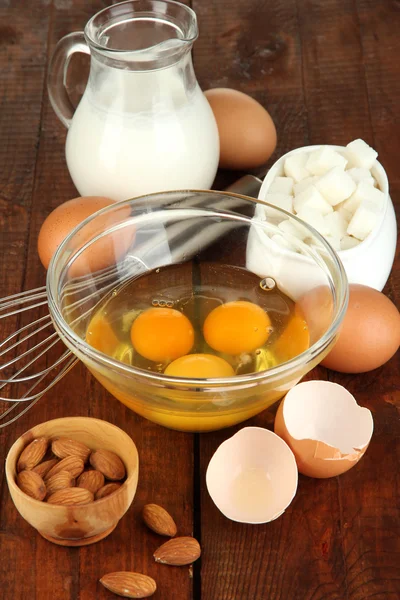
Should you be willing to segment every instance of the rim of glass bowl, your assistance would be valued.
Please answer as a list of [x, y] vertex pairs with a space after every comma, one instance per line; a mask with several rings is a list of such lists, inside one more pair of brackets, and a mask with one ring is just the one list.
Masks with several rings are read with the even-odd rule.
[[[46, 283], [48, 302], [51, 316], [58, 327], [69, 341], [73, 347], [78, 347], [81, 352], [93, 360], [113, 369], [121, 371], [126, 375], [132, 375], [154, 383], [163, 384], [169, 384], [178, 388], [186, 388], [203, 386], [202, 389], [238, 386], [263, 381], [266, 376], [270, 379], [281, 376], [290, 371], [295, 371], [312, 360], [328, 346], [339, 327], [342, 321], [347, 308], [349, 295], [347, 278], [345, 270], [339, 257], [323, 236], [319, 234], [316, 230], [295, 216], [264, 201], [235, 193], [196, 189], [186, 189], [148, 194], [118, 202], [102, 209], [89, 216], [70, 232], [60, 245], [53, 256], [48, 269]], [[129, 204], [133, 201], [143, 201], [159, 196], [171, 196], [182, 193], [191, 194], [199, 194], [204, 193], [241, 199], [256, 205], [261, 203], [298, 221], [303, 227], [307, 227], [319, 241], [327, 252], [332, 264], [329, 273], [334, 269], [338, 274], [339, 285], [332, 290], [337, 306], [334, 318], [329, 328], [322, 337], [306, 350], [288, 361], [264, 371], [223, 378], [189, 378], [168, 376], [162, 373], [151, 372], [119, 362], [111, 357], [96, 350], [76, 334], [65, 321], [60, 310], [56, 299], [58, 295], [58, 282], [54, 276], [54, 270], [66, 246], [70, 241], [80, 230], [97, 217], [108, 212], [112, 212], [115, 207]], [[223, 210], [213, 211], [209, 209], [202, 209], [216, 215], [232, 217], [232, 213]], [[236, 220], [242, 220], [250, 226], [255, 218], [241, 215], [237, 215]], [[260, 219], [255, 219], [262, 227], [266, 223]]]

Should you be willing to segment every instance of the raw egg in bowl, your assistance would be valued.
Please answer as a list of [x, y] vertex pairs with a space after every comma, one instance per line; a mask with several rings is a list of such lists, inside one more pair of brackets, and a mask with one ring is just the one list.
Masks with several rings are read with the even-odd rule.
[[[347, 278], [340, 260], [319, 234], [310, 229], [309, 238], [314, 244], [302, 244], [302, 255], [313, 268], [313, 278], [301, 283], [302, 294], [314, 294], [323, 289], [328, 302], [323, 322], [306, 317], [301, 301], [285, 284], [290, 269], [292, 281], [299, 281], [297, 265], [287, 261], [286, 257], [276, 256], [273, 271], [248, 268], [249, 237], [254, 228], [271, 231], [275, 223], [253, 218], [258, 201], [234, 194], [208, 191], [178, 191], [147, 195], [110, 206], [89, 217], [61, 243], [49, 266], [47, 288], [50, 311], [57, 331], [63, 341], [110, 393], [138, 414], [167, 427], [188, 431], [205, 431], [226, 427], [245, 420], [267, 408], [279, 399], [325, 356], [335, 342], [347, 306], [348, 294]], [[115, 263], [78, 275], [73, 266], [76, 260], [84, 262], [85, 253], [93, 254], [93, 246], [102, 247], [98, 240], [118, 241], [127, 231], [133, 231], [131, 246], [123, 253], [110, 253]], [[283, 211], [270, 207], [278, 218]]]

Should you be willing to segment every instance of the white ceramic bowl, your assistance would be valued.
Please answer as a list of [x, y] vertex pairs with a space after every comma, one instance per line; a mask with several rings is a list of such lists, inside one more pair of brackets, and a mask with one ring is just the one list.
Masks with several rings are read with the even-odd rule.
[[[394, 259], [397, 239], [397, 229], [396, 218], [392, 202], [389, 195], [389, 184], [385, 170], [377, 160], [371, 171], [378, 183], [380, 189], [385, 195], [386, 201], [378, 221], [374, 229], [367, 238], [355, 247], [347, 250], [337, 252], [345, 268], [349, 282], [362, 284], [381, 291], [390, 275]], [[258, 196], [258, 200], [264, 200], [272, 182], [276, 177], [284, 175], [283, 170], [284, 161], [292, 154], [315, 151], [325, 146], [319, 145], [298, 148], [289, 152], [276, 161], [269, 171], [264, 180]], [[267, 247], [271, 244], [266, 235], [257, 235], [248, 251], [257, 255], [257, 263], [262, 254], [265, 241]], [[265, 218], [266, 208], [263, 204], [256, 206], [255, 217]], [[341, 154], [345, 154], [346, 147], [333, 145], [329, 146]], [[250, 265], [255, 262], [250, 255], [249, 261]]]

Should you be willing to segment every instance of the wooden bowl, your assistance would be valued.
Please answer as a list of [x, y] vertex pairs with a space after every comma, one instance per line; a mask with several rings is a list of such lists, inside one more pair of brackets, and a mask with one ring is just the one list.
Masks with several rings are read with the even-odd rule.
[[[122, 430], [106, 421], [83, 417], [58, 418], [38, 425], [22, 435], [13, 445], [6, 458], [6, 477], [10, 493], [14, 503], [21, 516], [46, 539], [57, 544], [67, 546], [83, 546], [99, 541], [111, 533], [132, 503], [137, 487], [139, 464], [137, 448], [131, 438]], [[105, 449], [116, 453], [125, 464], [127, 475], [126, 479], [119, 489], [110, 495], [85, 505], [66, 506], [49, 504], [32, 498], [24, 493], [16, 484], [17, 462], [23, 448], [34, 439], [42, 436], [52, 438], [63, 436], [83, 442], [92, 449]]]

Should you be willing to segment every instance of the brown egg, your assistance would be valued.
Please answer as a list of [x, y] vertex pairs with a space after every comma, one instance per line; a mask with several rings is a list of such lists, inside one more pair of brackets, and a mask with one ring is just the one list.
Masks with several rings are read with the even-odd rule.
[[239, 91], [226, 88], [216, 88], [204, 92], [213, 111], [218, 127], [220, 142], [220, 160], [219, 164], [221, 168], [242, 170], [251, 169], [263, 165], [270, 157], [276, 148], [277, 138], [275, 126], [269, 114], [260, 103], [251, 97]]
[[346, 373], [363, 373], [379, 367], [388, 361], [398, 350], [400, 343], [400, 313], [394, 304], [382, 293], [374, 289], [358, 284], [351, 284], [349, 288], [350, 292], [348, 307], [337, 342], [329, 354], [322, 360], [322, 365], [333, 370]]
[[[116, 203], [109, 198], [92, 196], [94, 197], [78, 197], [63, 203], [51, 212], [42, 225], [38, 239], [38, 253], [43, 266], [47, 269], [53, 255], [61, 243], [71, 231], [88, 217], [99, 210]], [[132, 226], [124, 229], [120, 232], [108, 234], [92, 244], [72, 263], [69, 273], [70, 277], [76, 277], [103, 269], [114, 264], [128, 249], [134, 238], [135, 231]], [[80, 248], [98, 234], [129, 216], [130, 212], [129, 207], [123, 205], [111, 215], [103, 215], [84, 227], [77, 235], [75, 239], [73, 250]]]
[[344, 387], [330, 381], [307, 381], [294, 386], [288, 393], [280, 405], [275, 418], [274, 432], [287, 443], [294, 454], [299, 472], [309, 477], [326, 478], [342, 474], [357, 464], [367, 450], [373, 431], [373, 421], [371, 413], [368, 409], [358, 405], [354, 397]]

